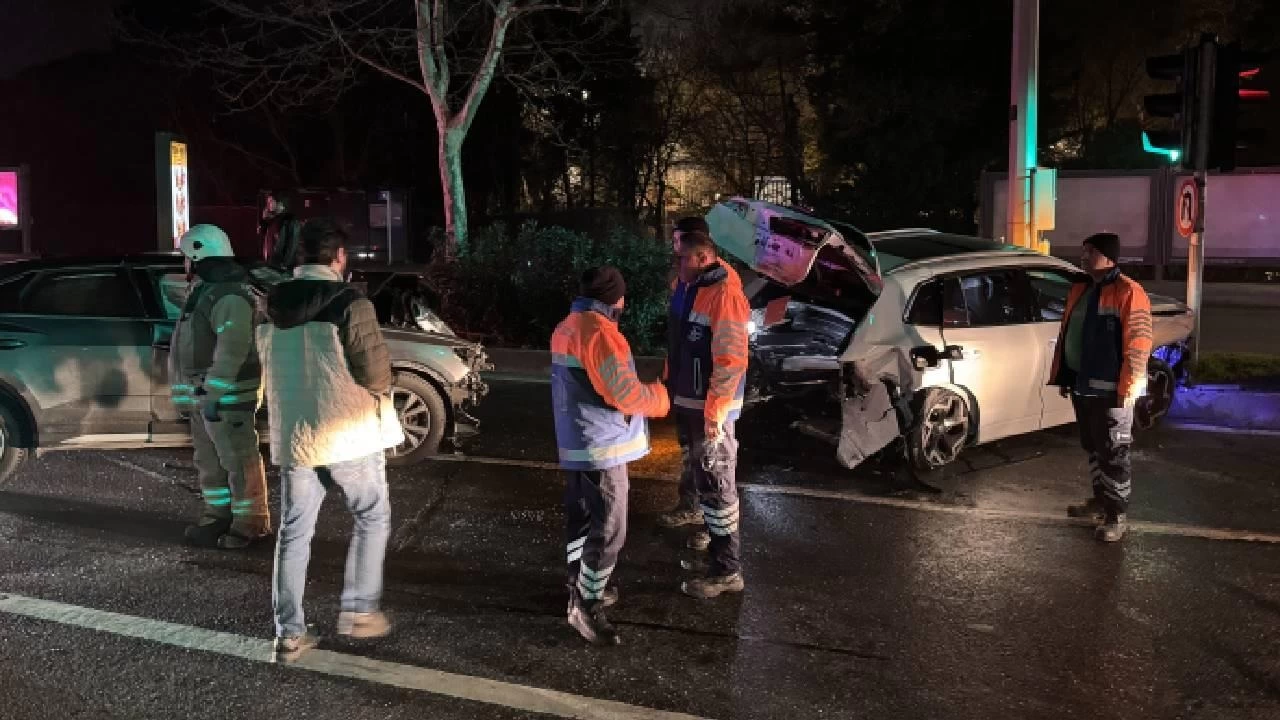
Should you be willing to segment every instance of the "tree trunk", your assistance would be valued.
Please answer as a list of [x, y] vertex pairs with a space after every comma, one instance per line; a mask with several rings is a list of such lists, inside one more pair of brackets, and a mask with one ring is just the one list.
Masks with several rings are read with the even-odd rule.
[[459, 245], [467, 240], [467, 211], [462, 169], [462, 144], [465, 137], [465, 130], [441, 129], [439, 144], [439, 166], [445, 218], [445, 260], [451, 260], [456, 257]]

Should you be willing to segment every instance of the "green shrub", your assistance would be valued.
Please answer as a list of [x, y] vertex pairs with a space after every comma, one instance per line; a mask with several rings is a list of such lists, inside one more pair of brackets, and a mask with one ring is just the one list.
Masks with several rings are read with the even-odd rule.
[[452, 286], [444, 312], [461, 331], [484, 334], [494, 343], [512, 346], [546, 348], [555, 325], [567, 314], [570, 302], [577, 294], [579, 273], [592, 265], [611, 264], [622, 270], [628, 285], [627, 306], [620, 323], [636, 354], [655, 352], [665, 346], [664, 332], [671, 262], [669, 245], [619, 228], [599, 240], [563, 228], [526, 222], [512, 235], [500, 224], [477, 230], [459, 247], [457, 261], [451, 268]]
[[1205, 354], [1197, 362], [1190, 372], [1192, 381], [1196, 383], [1243, 383], [1266, 379], [1280, 380], [1280, 356], [1242, 353]]

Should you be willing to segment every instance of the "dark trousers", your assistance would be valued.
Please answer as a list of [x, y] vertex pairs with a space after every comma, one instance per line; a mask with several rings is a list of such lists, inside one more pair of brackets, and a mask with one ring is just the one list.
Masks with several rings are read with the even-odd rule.
[[[677, 412], [677, 430], [684, 460], [681, 482], [682, 499], [686, 496], [685, 478], [688, 477], [700, 505], [711, 540], [710, 549], [710, 575], [727, 575], [739, 572], [741, 568], [740, 554], [739, 505], [736, 484], [736, 467], [738, 448], [734, 422], [725, 423], [720, 441], [712, 448], [705, 444], [705, 420], [700, 413], [683, 413]], [[704, 459], [709, 454], [711, 469], [704, 468]]]
[[588, 603], [600, 600], [613, 572], [626, 538], [629, 484], [626, 464], [603, 470], [566, 472], [565, 512], [566, 516], [568, 583], [571, 600], [575, 595]]
[[1133, 409], [1129, 408], [1116, 408], [1112, 398], [1083, 396], [1072, 394], [1072, 400], [1080, 432], [1082, 448], [1088, 453], [1094, 497], [1101, 502], [1109, 515], [1126, 512], [1131, 489], [1131, 468], [1130, 449], [1132, 442]]

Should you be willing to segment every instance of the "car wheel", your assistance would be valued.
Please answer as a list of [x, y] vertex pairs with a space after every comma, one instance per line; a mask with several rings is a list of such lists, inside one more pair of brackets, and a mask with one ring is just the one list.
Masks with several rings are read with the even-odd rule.
[[1135, 407], [1134, 422], [1136, 427], [1141, 430], [1147, 430], [1156, 427], [1168, 413], [1172, 406], [1177, 387], [1177, 376], [1172, 367], [1158, 358], [1151, 358], [1148, 363], [1148, 383], [1146, 395], [1139, 399]]
[[932, 388], [921, 392], [917, 395], [916, 420], [908, 438], [908, 454], [913, 466], [918, 470], [926, 472], [938, 469], [954, 461], [969, 442], [971, 425], [969, 410], [965, 399], [953, 392], [942, 388]]
[[392, 397], [406, 440], [387, 452], [388, 465], [403, 466], [416, 464], [437, 453], [445, 434], [448, 417], [443, 396], [428, 380], [414, 374], [399, 372], [394, 375], [391, 390]]
[[17, 415], [6, 403], [0, 401], [0, 486], [5, 483], [28, 456], [30, 450], [22, 446], [22, 428]]

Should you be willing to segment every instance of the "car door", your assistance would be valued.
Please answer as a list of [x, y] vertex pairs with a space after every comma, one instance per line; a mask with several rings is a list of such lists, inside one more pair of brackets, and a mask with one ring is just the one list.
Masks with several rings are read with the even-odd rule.
[[986, 442], [1008, 436], [1037, 430], [1040, 425], [1042, 406], [1040, 387], [1041, 374], [1037, 323], [1032, 322], [1028, 285], [1022, 271], [1017, 268], [1001, 267], [955, 275], [946, 279], [943, 292], [944, 311], [942, 335], [945, 344], [962, 347], [962, 358], [951, 362], [952, 383], [969, 391], [975, 400], [979, 425], [978, 442]]
[[38, 270], [20, 291], [16, 311], [5, 315], [2, 334], [5, 346], [13, 349], [5, 355], [6, 369], [18, 378], [41, 407], [41, 443], [66, 441], [92, 442], [106, 440], [128, 442], [144, 439], [150, 412], [150, 361], [151, 329], [136, 289], [122, 268], [116, 265], [101, 265]]
[[1038, 344], [1042, 358], [1040, 364], [1040, 388], [1042, 403], [1041, 428], [1047, 428], [1075, 422], [1074, 409], [1069, 398], [1063, 398], [1057, 386], [1050, 386], [1052, 363], [1058, 340], [1067, 297], [1077, 271], [1071, 269], [1043, 266], [1027, 268], [1026, 273], [1030, 284]]

